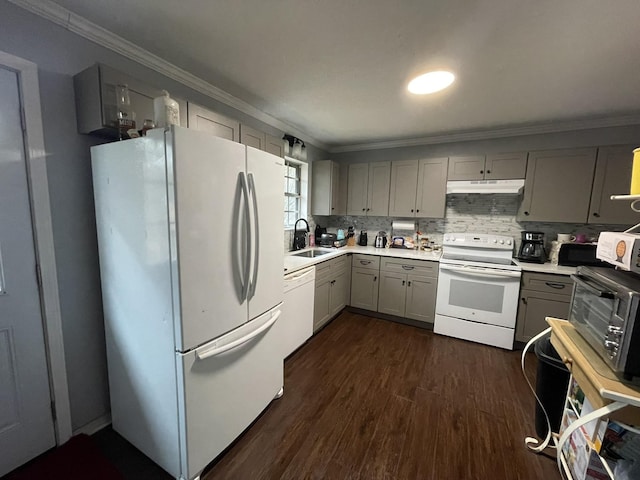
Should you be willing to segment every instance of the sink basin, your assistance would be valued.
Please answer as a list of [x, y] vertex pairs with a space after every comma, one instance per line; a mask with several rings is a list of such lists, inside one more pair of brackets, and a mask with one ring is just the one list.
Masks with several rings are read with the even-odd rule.
[[291, 255], [293, 256], [311, 258], [331, 253], [330, 251], [318, 250], [308, 250], [306, 251], [301, 252], [293, 254]]

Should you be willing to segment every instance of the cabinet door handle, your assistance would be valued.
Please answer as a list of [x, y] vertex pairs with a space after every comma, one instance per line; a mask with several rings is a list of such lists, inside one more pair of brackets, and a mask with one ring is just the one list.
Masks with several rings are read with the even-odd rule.
[[406, 265], [402, 265], [402, 268], [406, 270], [413, 270], [415, 267], [414, 266]]
[[485, 172], [482, 170], [481, 169], [480, 174], [483, 174]]
[[411, 281], [408, 281], [407, 285], [410, 287], [411, 287]]
[[530, 214], [528, 213], [530, 212], [526, 211], [525, 210], [524, 215], [528, 216]]
[[365, 209], [364, 207], [362, 210], [363, 212], [367, 210]]
[[333, 285], [334, 283], [335, 285], [336, 280], [332, 280], [330, 283]]
[[403, 280], [402, 282], [402, 286], [404, 286], [405, 285], [405, 281]]
[[523, 303], [523, 304], [527, 305], [528, 302], [527, 301], [525, 297], [522, 297], [521, 300]]
[[490, 174], [491, 172], [492, 171], [488, 170], [487, 169], [486, 174]]
[[416, 212], [420, 212], [420, 210], [418, 209], [416, 209]]
[[370, 211], [370, 208], [365, 209], [368, 211]]
[[594, 212], [593, 215], [595, 217], [600, 217], [600, 214], [598, 212]]
[[376, 277], [375, 275], [373, 280], [374, 282], [377, 281], [377, 275]]
[[545, 282], [545, 286], [546, 285], [551, 288], [558, 289], [563, 289], [567, 286], [564, 284], [552, 282]]
[[414, 209], [411, 209], [412, 214], [414, 211]]
[[360, 263], [363, 265], [368, 265], [373, 262], [370, 261], [360, 260]]
[[332, 207], [331, 210], [335, 210], [335, 207]]

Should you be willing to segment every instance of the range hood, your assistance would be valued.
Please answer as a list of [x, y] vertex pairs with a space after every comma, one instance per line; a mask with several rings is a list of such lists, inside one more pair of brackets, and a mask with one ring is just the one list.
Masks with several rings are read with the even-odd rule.
[[483, 194], [519, 194], [522, 190], [524, 186], [524, 179], [518, 179], [514, 180], [481, 180], [459, 181], [448, 181], [446, 193], [451, 194], [478, 193]]

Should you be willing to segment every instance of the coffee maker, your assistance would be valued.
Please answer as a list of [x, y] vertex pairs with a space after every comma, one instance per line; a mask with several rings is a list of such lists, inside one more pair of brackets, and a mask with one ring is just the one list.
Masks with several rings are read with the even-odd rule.
[[523, 231], [521, 235], [522, 240], [518, 255], [518, 259], [525, 262], [540, 263], [544, 263], [546, 260], [546, 254], [544, 246], [544, 232], [537, 232]]

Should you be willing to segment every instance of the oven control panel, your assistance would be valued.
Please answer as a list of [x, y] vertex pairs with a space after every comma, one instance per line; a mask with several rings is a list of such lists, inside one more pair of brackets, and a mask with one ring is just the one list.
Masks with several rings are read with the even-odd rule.
[[513, 238], [508, 236], [485, 234], [461, 233], [445, 233], [443, 240], [443, 245], [456, 246], [471, 248], [499, 249], [510, 250], [513, 248], [514, 242]]

